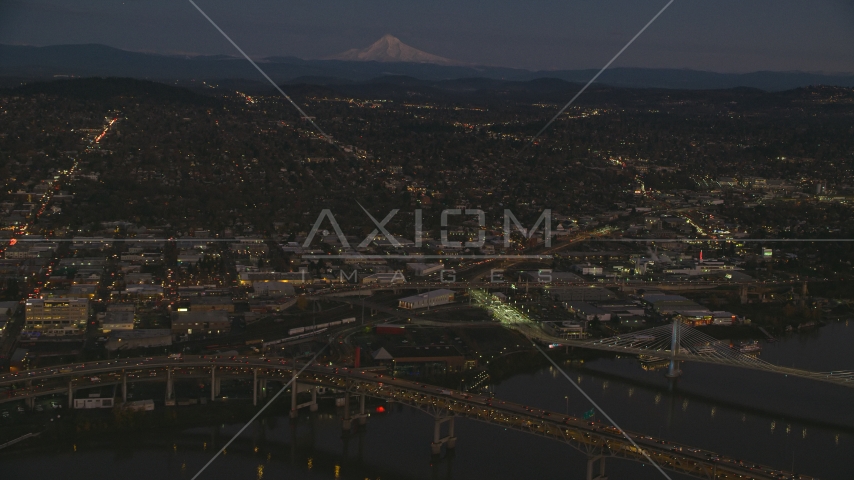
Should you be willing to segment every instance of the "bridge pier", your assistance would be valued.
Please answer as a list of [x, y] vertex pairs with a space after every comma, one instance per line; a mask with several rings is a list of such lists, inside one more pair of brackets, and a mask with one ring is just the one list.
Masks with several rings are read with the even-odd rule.
[[212, 402], [215, 400], [216, 388], [216, 366], [212, 365], [211, 368], [211, 373], [210, 390], [211, 394], [210, 395], [210, 399]]
[[317, 387], [315, 386], [311, 388], [311, 403], [309, 407], [310, 411], [311, 412], [315, 412], [318, 410], [317, 397]]
[[253, 406], [257, 406], [258, 394], [258, 369], [256, 368], [254, 369], [253, 370], [253, 390], [252, 394], [253, 398]]
[[122, 370], [122, 384], [121, 388], [122, 396], [122, 402], [125, 403], [127, 402], [127, 374], [125, 370]]
[[[434, 424], [434, 436], [433, 441], [431, 444], [431, 450], [433, 455], [440, 455], [442, 445], [444, 444], [448, 450], [454, 449], [456, 438], [454, 434], [454, 416], [447, 416], [445, 417], [436, 417]], [[448, 435], [444, 437], [441, 436], [441, 427], [443, 423], [448, 423]]]
[[350, 416], [350, 399], [349, 384], [345, 390], [344, 403], [344, 412], [342, 420], [342, 428], [345, 432], [349, 432], [352, 426], [352, 422]]
[[27, 397], [25, 400], [25, 404], [28, 410], [32, 411], [33, 409], [34, 411], [35, 403], [35, 397], [31, 396], [32, 397]]
[[291, 399], [291, 403], [290, 418], [295, 419], [298, 414], [297, 404], [298, 386], [297, 379], [296, 368], [294, 368], [293, 380], [291, 386], [291, 393], [292, 391]]
[[359, 412], [358, 421], [359, 425], [365, 425], [367, 420], [367, 414], [366, 416], [365, 406], [366, 396], [363, 392], [360, 396], [359, 405]]
[[[608, 478], [605, 474], [605, 459], [606, 457], [602, 455], [588, 457], [587, 465], [586, 480], [608, 480]], [[599, 471], [598, 475], [594, 476], [594, 471], [596, 470], [595, 465], [598, 460], [599, 466]]]
[[167, 377], [166, 400], [167, 402], [173, 399], [174, 394], [173, 381], [173, 369], [171, 366], [167, 368]]
[[69, 380], [68, 385], [68, 407], [69, 409], [73, 409], [74, 405], [73, 404], [73, 380]]

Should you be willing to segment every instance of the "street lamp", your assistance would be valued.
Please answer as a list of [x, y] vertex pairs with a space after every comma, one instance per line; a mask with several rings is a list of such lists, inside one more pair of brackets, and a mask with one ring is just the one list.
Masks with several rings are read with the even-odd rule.
[[568, 416], [569, 414], [568, 409], [569, 411], [568, 396], [565, 396], [566, 406], [566, 415]]

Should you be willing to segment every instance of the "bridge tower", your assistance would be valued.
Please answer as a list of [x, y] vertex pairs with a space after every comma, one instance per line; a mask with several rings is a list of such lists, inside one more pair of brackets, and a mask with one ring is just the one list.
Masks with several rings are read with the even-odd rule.
[[674, 319], [673, 322], [671, 336], [671, 346], [670, 351], [671, 355], [670, 362], [666, 376], [669, 378], [676, 378], [681, 376], [682, 372], [679, 367], [679, 361], [674, 358], [679, 352], [681, 337], [681, 323], [678, 319]]

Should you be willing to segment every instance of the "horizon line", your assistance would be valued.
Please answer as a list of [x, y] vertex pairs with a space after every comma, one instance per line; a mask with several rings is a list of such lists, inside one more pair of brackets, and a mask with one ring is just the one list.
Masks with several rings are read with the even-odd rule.
[[[264, 61], [272, 57], [292, 58], [304, 61], [393, 64], [429, 65], [445, 68], [490, 68], [515, 70], [533, 73], [566, 72], [580, 72], [598, 69], [595, 67], [586, 67], [544, 68], [536, 69], [521, 67], [482, 64], [459, 61], [462, 65], [444, 65], [436, 63], [399, 61], [395, 62], [385, 62], [370, 60], [339, 60], [320, 57], [308, 58], [286, 54], [271, 54], [262, 56], [250, 56], [255, 60]], [[725, 71], [707, 70], [688, 67], [658, 67], [623, 66], [610, 69], [608, 71], [627, 70], [688, 71], [692, 72], [723, 75], [747, 75], [759, 73], [790, 74], [804, 74], [828, 76], [847, 76], [854, 77], [854, 71], [816, 71], [792, 69], [786, 70], [772, 70], [768, 69], [745, 71]], [[146, 50], [132, 50], [102, 43], [91, 42], [89, 43], [65, 43], [40, 45], [21, 43], [0, 43], [0, 46], [43, 48], [71, 46], [101, 46], [124, 52], [167, 57], [188, 57], [192, 59], [199, 57], [227, 57], [238, 61], [243, 57], [220, 53], [178, 52], [161, 52]]]

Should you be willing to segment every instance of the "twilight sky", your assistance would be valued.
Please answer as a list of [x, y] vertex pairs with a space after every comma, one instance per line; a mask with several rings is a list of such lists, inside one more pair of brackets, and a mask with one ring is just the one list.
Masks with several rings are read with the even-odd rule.
[[[316, 59], [352, 48], [363, 48], [388, 32], [415, 48], [468, 63], [537, 69], [601, 68], [667, 1], [663, 0], [195, 0], [252, 57], [288, 55]], [[761, 70], [789, 70], [854, 73], [854, 0], [678, 0], [627, 50], [614, 66], [661, 68], [686, 68], [724, 72], [747, 72]], [[38, 45], [100, 43], [128, 50], [164, 53], [238, 54], [186, 0], [0, 0], [0, 43]]]

